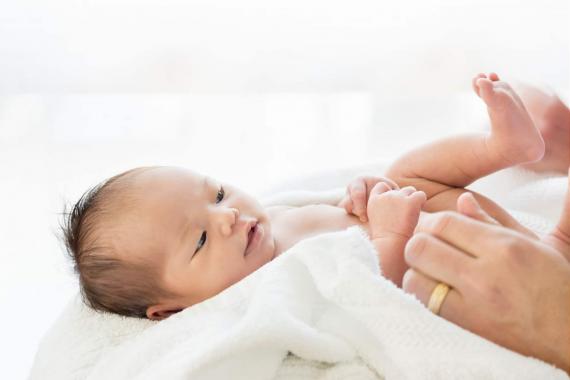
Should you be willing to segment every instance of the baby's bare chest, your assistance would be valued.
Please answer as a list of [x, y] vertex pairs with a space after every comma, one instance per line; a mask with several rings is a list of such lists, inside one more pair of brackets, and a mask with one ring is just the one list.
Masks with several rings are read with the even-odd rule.
[[339, 207], [327, 205], [310, 205], [306, 206], [288, 209], [281, 219], [283, 230], [281, 244], [287, 249], [299, 241], [317, 235], [328, 232], [340, 231], [352, 226], [359, 225], [368, 233], [368, 223], [363, 223], [356, 217], [352, 215], [348, 215], [344, 209]]

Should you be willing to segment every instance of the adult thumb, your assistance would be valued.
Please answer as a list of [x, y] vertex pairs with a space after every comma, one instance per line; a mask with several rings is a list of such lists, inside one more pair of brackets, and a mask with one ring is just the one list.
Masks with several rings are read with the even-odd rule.
[[497, 221], [488, 214], [486, 212], [480, 205], [471, 192], [465, 192], [458, 197], [457, 202], [457, 211], [462, 214], [474, 219], [487, 223], [491, 224], [500, 225]]

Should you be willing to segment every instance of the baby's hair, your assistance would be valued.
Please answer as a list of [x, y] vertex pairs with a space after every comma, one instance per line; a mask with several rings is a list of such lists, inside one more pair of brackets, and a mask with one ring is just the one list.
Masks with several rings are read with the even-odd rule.
[[163, 290], [159, 265], [149, 260], [131, 258], [127, 261], [118, 256], [126, 257], [125, 252], [119, 247], [106, 244], [102, 235], [108, 234], [110, 229], [106, 224], [118, 216], [118, 213], [127, 212], [132, 206], [133, 194], [128, 189], [132, 177], [143, 170], [153, 169], [153, 167], [133, 169], [110, 178], [88, 190], [80, 198], [69, 213], [64, 209], [64, 222], [61, 228], [68, 256], [73, 260], [74, 272], [78, 275], [81, 294], [84, 302], [98, 312], [109, 312], [131, 317], [146, 318], [146, 311], [149, 306], [158, 303], [159, 299], [173, 297], [172, 293]]

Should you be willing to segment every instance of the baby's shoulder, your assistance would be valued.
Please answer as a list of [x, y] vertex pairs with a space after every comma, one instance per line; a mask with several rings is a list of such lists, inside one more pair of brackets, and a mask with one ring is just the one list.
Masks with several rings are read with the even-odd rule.
[[271, 206], [266, 208], [267, 212], [272, 213], [289, 213], [293, 212], [298, 213], [309, 212], [313, 212], [332, 207], [337, 207], [324, 204], [314, 203], [316, 204], [309, 204], [297, 206], [293, 205], [279, 205]]
[[272, 219], [275, 218], [283, 219], [294, 218], [301, 218], [305, 219], [311, 216], [319, 215], [319, 211], [322, 205], [314, 204], [310, 204], [308, 205], [299, 206], [283, 205], [279, 205], [268, 207], [266, 210]]
[[283, 205], [276, 205], [274, 206], [266, 207], [265, 210], [269, 216], [270, 219], [274, 221], [276, 220], [280, 220], [289, 215], [293, 210], [297, 209], [299, 208], [295, 206]]
[[275, 211], [274, 215], [278, 215], [282, 220], [300, 222], [308, 225], [317, 224], [321, 224], [338, 218], [345, 214], [345, 210], [334, 206], [322, 204], [309, 204], [301, 206], [281, 206], [281, 208]]
[[296, 206], [282, 205], [276, 205], [274, 206], [266, 207], [266, 211], [270, 214], [279, 214], [295, 209], [300, 208]]

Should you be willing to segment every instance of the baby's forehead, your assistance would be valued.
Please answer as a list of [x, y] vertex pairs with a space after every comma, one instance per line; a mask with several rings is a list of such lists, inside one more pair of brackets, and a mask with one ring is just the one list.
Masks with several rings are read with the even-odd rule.
[[186, 169], [165, 167], [142, 173], [133, 180], [132, 197], [135, 205], [132, 209], [141, 222], [148, 224], [166, 223], [170, 224], [183, 223], [200, 209], [202, 204], [207, 204], [212, 192], [212, 188], [216, 186], [213, 180], [201, 174]]
[[154, 186], [158, 187], [167, 186], [182, 186], [187, 187], [190, 189], [197, 189], [198, 186], [205, 183], [208, 179], [206, 176], [188, 169], [177, 167], [155, 167], [150, 170], [146, 170], [139, 173], [132, 179], [135, 186], [145, 187]]

